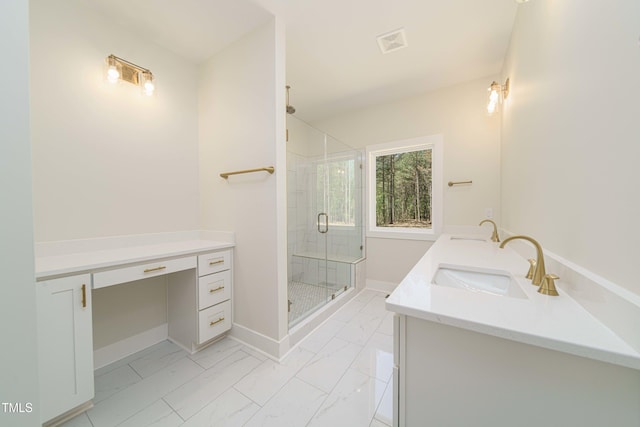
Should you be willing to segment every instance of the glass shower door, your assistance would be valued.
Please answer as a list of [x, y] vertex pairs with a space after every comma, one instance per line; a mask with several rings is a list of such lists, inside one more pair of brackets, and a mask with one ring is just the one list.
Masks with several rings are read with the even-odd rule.
[[318, 202], [317, 207], [318, 211], [317, 216], [318, 246], [319, 270], [319, 285], [323, 288], [325, 297], [325, 302], [329, 302], [330, 296], [328, 281], [328, 249], [327, 245], [329, 230], [328, 197], [328, 183], [329, 177], [327, 165], [327, 135], [323, 133], [323, 139], [322, 143], [323, 151], [321, 158], [316, 166], [316, 193]]
[[326, 177], [323, 166], [326, 158], [326, 139], [325, 135], [297, 118], [288, 116], [289, 139], [287, 145], [287, 157], [288, 237], [288, 246], [289, 268], [288, 279], [289, 327], [295, 325], [329, 301], [330, 297], [327, 287], [327, 235], [329, 231], [329, 219], [326, 209], [326, 194], [325, 190]]
[[361, 175], [361, 162], [360, 153], [343, 143], [327, 135], [325, 139], [325, 156], [323, 165], [324, 181], [324, 208], [327, 214], [328, 230], [326, 234], [326, 259], [327, 269], [326, 286], [330, 300], [334, 298], [353, 285], [353, 261], [362, 257], [362, 239], [359, 216], [361, 212], [360, 207], [359, 175]]
[[355, 284], [355, 265], [363, 256], [363, 232], [364, 228], [362, 174], [362, 152], [354, 149], [298, 119], [289, 115], [287, 119], [289, 138], [287, 144], [288, 264], [289, 327], [293, 326]]

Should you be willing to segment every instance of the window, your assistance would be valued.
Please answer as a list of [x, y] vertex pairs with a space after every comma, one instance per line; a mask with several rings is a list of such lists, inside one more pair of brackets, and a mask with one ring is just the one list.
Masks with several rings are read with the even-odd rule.
[[356, 224], [356, 170], [355, 172], [356, 163], [354, 157], [344, 158], [330, 158], [325, 162], [317, 164], [317, 178], [316, 182], [319, 207], [324, 205], [323, 199], [327, 201], [325, 209], [329, 219], [329, 225], [334, 226], [345, 226], [354, 227]]
[[436, 135], [372, 146], [367, 148], [368, 160], [368, 236], [414, 239], [434, 239], [441, 228], [442, 196], [441, 186], [442, 162], [441, 148], [442, 135]]

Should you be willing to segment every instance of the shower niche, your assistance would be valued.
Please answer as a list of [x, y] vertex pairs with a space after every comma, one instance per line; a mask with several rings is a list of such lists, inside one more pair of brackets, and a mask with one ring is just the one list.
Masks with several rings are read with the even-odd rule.
[[288, 256], [288, 280], [289, 328], [293, 327], [344, 292], [356, 285], [358, 264], [364, 260], [363, 153], [314, 128], [296, 117], [287, 115], [288, 137], [287, 150]]

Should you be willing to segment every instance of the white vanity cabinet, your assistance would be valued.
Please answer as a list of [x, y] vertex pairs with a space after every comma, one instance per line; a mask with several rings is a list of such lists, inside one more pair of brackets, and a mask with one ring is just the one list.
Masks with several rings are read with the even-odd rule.
[[[176, 274], [168, 284], [168, 322], [170, 339], [191, 352], [196, 352], [211, 340], [231, 329], [232, 319], [232, 306], [231, 302], [232, 288], [232, 251], [228, 249], [199, 255], [197, 262], [197, 277], [182, 278]], [[183, 274], [193, 274], [191, 270]]]
[[[94, 395], [94, 359], [92, 313], [92, 290], [112, 286], [125, 286], [129, 283], [152, 277], [164, 277], [167, 285], [167, 338], [193, 353], [201, 349], [231, 328], [232, 262], [232, 242], [199, 239], [188, 232], [164, 241], [157, 236], [136, 236], [95, 241], [66, 242], [58, 247], [44, 245], [41, 249], [49, 255], [36, 257], [37, 298], [41, 421], [57, 423], [68, 416], [89, 408]], [[134, 344], [121, 341], [115, 354], [110, 350], [108, 363], [140, 349]]]
[[38, 342], [38, 350], [40, 389], [40, 414], [43, 423], [71, 409], [90, 401], [94, 396], [92, 324], [91, 291], [91, 274], [77, 275], [37, 282]]
[[394, 328], [394, 427], [453, 426], [493, 427], [500, 426], [536, 427], [540, 426], [621, 427], [636, 427], [640, 425], [640, 371], [523, 343], [408, 316], [396, 314]]

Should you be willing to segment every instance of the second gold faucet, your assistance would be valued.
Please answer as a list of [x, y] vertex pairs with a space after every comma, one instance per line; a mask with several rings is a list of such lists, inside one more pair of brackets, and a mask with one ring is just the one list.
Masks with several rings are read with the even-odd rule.
[[493, 231], [491, 236], [491, 240], [494, 242], [500, 242], [500, 239], [498, 234], [497, 227], [496, 223], [493, 220], [489, 219], [485, 219], [479, 223], [479, 226], [487, 222], [491, 223], [493, 226]]

